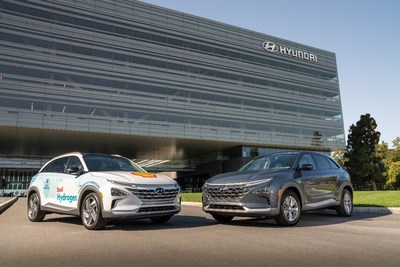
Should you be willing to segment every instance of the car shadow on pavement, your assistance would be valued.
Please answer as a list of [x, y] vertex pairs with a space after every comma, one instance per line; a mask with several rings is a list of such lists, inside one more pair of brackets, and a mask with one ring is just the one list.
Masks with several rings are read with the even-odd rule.
[[[104, 230], [135, 231], [179, 229], [205, 227], [221, 224], [207, 215], [199, 216], [179, 214], [173, 216], [168, 222], [161, 224], [154, 223], [149, 219], [121, 219], [109, 220]], [[315, 211], [302, 213], [299, 222], [295, 227], [309, 227], [341, 224], [352, 221], [361, 220], [367, 221], [376, 218], [390, 215], [388, 214], [355, 213], [350, 217], [341, 217], [337, 216], [335, 211], [327, 210], [322, 210], [320, 211]], [[235, 217], [233, 221], [224, 224], [226, 225], [246, 227], [283, 227], [276, 224], [273, 218], [255, 219], [256, 218], [239, 217]], [[54, 222], [78, 225], [83, 226], [80, 217], [63, 215], [51, 215], [58, 217], [45, 218], [44, 222]]]
[[[338, 217], [335, 211], [327, 210], [322, 210], [318, 211], [306, 212], [302, 213], [300, 219], [298, 223], [295, 227], [309, 227], [331, 225], [335, 225], [344, 223], [352, 221], [363, 220], [367, 220], [380, 217], [387, 216], [390, 214], [381, 214], [359, 213], [355, 213], [350, 217]], [[246, 227], [283, 227], [278, 225], [277, 225], [273, 218], [258, 219], [250, 218], [243, 218], [235, 217], [235, 219], [227, 224], [232, 225], [236, 225]]]
[[[178, 215], [174, 215], [168, 222], [160, 224], [152, 222], [150, 219], [117, 219], [109, 220], [104, 230], [133, 231], [157, 230], [176, 229], [192, 228], [208, 226], [214, 225], [216, 221], [205, 217], [200, 216]], [[79, 225], [82, 227], [84, 227], [81, 220], [79, 216], [72, 216], [58, 215], [61, 217], [45, 218], [43, 223], [49, 222], [54, 223], [54, 222], [70, 224]]]

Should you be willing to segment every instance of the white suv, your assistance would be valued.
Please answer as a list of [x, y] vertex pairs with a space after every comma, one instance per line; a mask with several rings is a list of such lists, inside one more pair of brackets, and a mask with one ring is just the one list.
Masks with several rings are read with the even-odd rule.
[[164, 223], [181, 210], [180, 197], [180, 187], [175, 181], [168, 177], [162, 175], [148, 173], [131, 161], [121, 156], [96, 154], [69, 153], [56, 157], [45, 164], [40, 170], [38, 174], [33, 177], [27, 193], [27, 213], [29, 220], [33, 222], [42, 221], [47, 213], [55, 213], [77, 215], [81, 217], [83, 225], [89, 230], [100, 229], [106, 225], [106, 220], [110, 218], [148, 218], [157, 223]]

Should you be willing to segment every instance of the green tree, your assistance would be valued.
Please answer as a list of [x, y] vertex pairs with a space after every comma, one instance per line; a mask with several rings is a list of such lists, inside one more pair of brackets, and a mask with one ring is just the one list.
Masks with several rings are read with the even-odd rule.
[[341, 168], [345, 168], [345, 163], [347, 159], [344, 156], [345, 150], [337, 150], [333, 152], [332, 157], [343, 167]]
[[386, 178], [383, 173], [385, 170], [384, 164], [381, 158], [377, 155], [376, 150], [377, 145], [379, 144], [380, 132], [376, 131], [377, 125], [376, 121], [368, 114], [362, 115], [357, 123], [350, 126], [346, 149], [344, 156], [346, 159], [345, 166], [350, 175], [355, 188], [359, 190], [372, 189], [377, 190], [378, 187], [382, 188], [385, 183]]
[[395, 149], [391, 150], [391, 158], [392, 162], [400, 161], [400, 137], [396, 137], [392, 142], [394, 148]]
[[392, 162], [390, 165], [388, 172], [388, 180], [386, 184], [389, 189], [399, 189], [400, 187], [400, 161], [396, 161], [398, 162]]

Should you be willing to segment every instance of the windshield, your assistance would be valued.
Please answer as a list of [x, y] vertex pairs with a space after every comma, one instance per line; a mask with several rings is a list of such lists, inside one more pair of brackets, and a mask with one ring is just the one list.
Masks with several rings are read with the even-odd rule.
[[125, 158], [115, 156], [99, 155], [84, 155], [83, 158], [87, 166], [89, 171], [95, 172], [110, 171], [127, 171], [142, 172], [146, 172], [142, 168], [135, 164], [131, 161]]
[[241, 168], [239, 171], [261, 170], [283, 169], [287, 169], [292, 167], [293, 166], [297, 156], [297, 154], [282, 154], [278, 155], [273, 155], [262, 157], [256, 158], [251, 161]]

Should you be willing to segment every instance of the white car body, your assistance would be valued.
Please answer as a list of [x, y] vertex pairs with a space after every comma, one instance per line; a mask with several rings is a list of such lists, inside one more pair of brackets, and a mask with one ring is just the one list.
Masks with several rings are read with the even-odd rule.
[[[173, 215], [181, 211], [180, 196], [180, 188], [176, 181], [164, 175], [148, 173], [126, 158], [115, 156], [95, 154], [69, 153], [52, 159], [41, 168], [38, 174], [33, 177], [27, 194], [28, 198], [28, 218], [32, 221], [39, 221], [43, 219], [45, 214], [50, 212], [65, 214], [77, 215], [82, 217], [83, 224], [89, 229], [99, 229], [104, 227], [107, 219], [114, 218], [150, 218], [156, 222], [165, 222]], [[92, 214], [94, 221], [101, 220], [98, 225], [91, 225], [88, 219]], [[113, 163], [112, 167], [99, 167], [98, 164]], [[119, 169], [119, 164], [126, 164], [122, 167], [128, 170]], [[93, 196], [91, 200], [86, 199], [89, 193]], [[98, 206], [93, 210], [90, 205], [96, 205], [96, 201]], [[107, 168], [114, 168], [118, 166], [117, 170], [107, 170]], [[57, 165], [64, 165], [57, 170]], [[99, 209], [97, 216], [94, 212]], [[36, 193], [38, 200], [34, 199]], [[39, 203], [35, 205], [35, 201]]]

